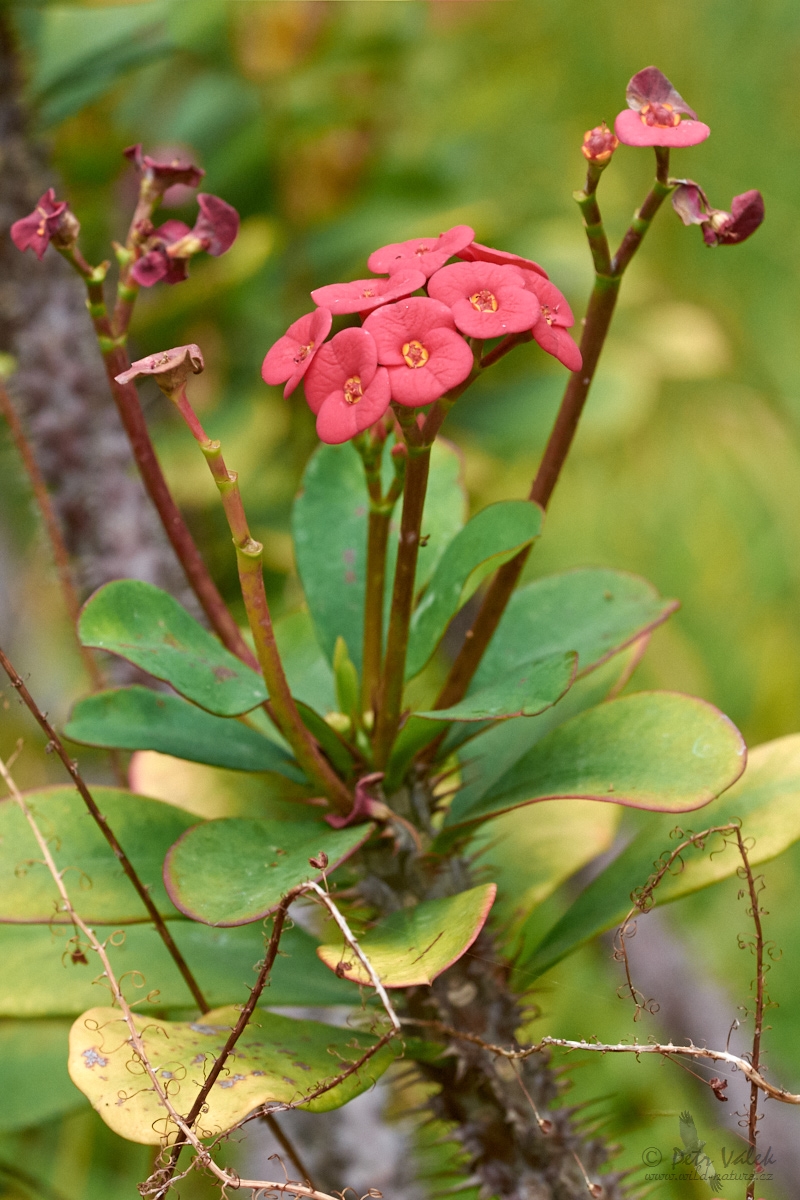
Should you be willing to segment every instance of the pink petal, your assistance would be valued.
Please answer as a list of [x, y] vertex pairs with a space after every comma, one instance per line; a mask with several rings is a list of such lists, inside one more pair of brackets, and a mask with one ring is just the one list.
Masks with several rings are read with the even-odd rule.
[[437, 238], [419, 238], [387, 245], [373, 252], [368, 259], [368, 268], [377, 274], [386, 273], [393, 274], [401, 270], [412, 268], [420, 270], [428, 277], [443, 266], [448, 259], [456, 254], [474, 239], [474, 231], [468, 226], [456, 226], [445, 232]]
[[220, 198], [210, 194], [199, 193], [197, 199], [201, 211], [192, 232], [207, 244], [206, 249], [211, 256], [220, 256], [229, 249], [237, 237], [239, 228], [239, 214], [232, 206]]
[[424, 341], [431, 330], [442, 328], [454, 330], [455, 324], [452, 313], [447, 305], [426, 297], [413, 297], [404, 301], [382, 307], [371, 314], [362, 327], [371, 334], [378, 348], [378, 360], [383, 366], [405, 365], [402, 353], [402, 346], [413, 339]]
[[700, 121], [686, 120], [674, 127], [652, 126], [645, 124], [637, 112], [627, 109], [618, 115], [615, 121], [615, 132], [620, 142], [634, 146], [660, 146], [677, 148], [695, 145], [707, 139], [711, 132], [709, 127]]
[[147, 253], [134, 264], [130, 272], [131, 278], [140, 286], [149, 287], [153, 286], [169, 274], [170, 262], [164, 250], [156, 249]]
[[453, 304], [452, 312], [458, 329], [467, 336], [484, 339], [499, 337], [528, 330], [538, 318], [540, 307], [535, 295], [521, 287], [503, 287], [494, 292], [499, 306], [496, 311], [478, 312], [468, 299], [460, 299]]
[[284, 397], [288, 397], [303, 377], [331, 329], [332, 316], [329, 310], [320, 308], [296, 320], [283, 336], [268, 351], [262, 365], [262, 377], [267, 384], [274, 385], [286, 382]]
[[364, 327], [344, 329], [322, 347], [305, 377], [304, 388], [307, 401], [312, 411], [318, 414], [324, 402], [332, 393], [342, 390], [346, 381], [355, 375], [361, 379], [365, 394], [377, 371], [378, 355], [376, 344], [372, 336]]
[[551, 326], [545, 320], [540, 320], [533, 328], [532, 333], [534, 338], [543, 350], [554, 357], [572, 372], [580, 370], [582, 363], [582, 358], [580, 350], [568, 332], [564, 329], [556, 325]]
[[414, 292], [425, 285], [426, 275], [420, 270], [408, 270], [404, 269], [385, 279], [364, 279], [342, 284], [331, 284], [311, 291], [311, 297], [316, 304], [326, 306], [333, 314], [367, 313], [389, 302], [410, 296]]
[[648, 104], [669, 104], [675, 112], [682, 113], [696, 119], [696, 114], [686, 103], [667, 77], [654, 65], [643, 69], [631, 78], [626, 88], [626, 98], [629, 108], [638, 111]]
[[566, 299], [557, 287], [552, 282], [543, 280], [533, 274], [529, 274], [526, 279], [526, 288], [536, 296], [542, 308], [547, 308], [551, 323], [563, 327], [568, 328], [574, 325], [574, 316]]
[[389, 371], [392, 399], [405, 406], [414, 407], [430, 404], [468, 377], [473, 366], [473, 354], [464, 339], [451, 329], [439, 328], [428, 331], [424, 338], [424, 345], [430, 356], [426, 364], [418, 368], [409, 368], [403, 359], [401, 366], [391, 366]]
[[154, 232], [154, 236], [162, 241], [168, 246], [179, 241], [191, 232], [190, 227], [180, 220], [174, 219], [169, 219], [160, 226]]
[[348, 403], [342, 390], [334, 391], [324, 399], [318, 411], [316, 426], [317, 433], [321, 440], [330, 444], [339, 444], [347, 441], [372, 425], [382, 417], [390, 403], [390, 391], [388, 374], [385, 368], [378, 368], [371, 383], [357, 403]]
[[525, 280], [523, 273], [515, 267], [497, 265], [480, 261], [470, 262], [462, 262], [443, 267], [429, 281], [428, 290], [430, 296], [452, 307], [456, 302], [484, 289], [488, 289], [496, 294], [499, 289], [510, 284], [524, 289]]
[[498, 265], [510, 265], [533, 271], [547, 279], [548, 275], [540, 265], [533, 261], [512, 253], [498, 250], [473, 242], [463, 250], [457, 253], [457, 257], [463, 261], [472, 262], [478, 261], [492, 263]]

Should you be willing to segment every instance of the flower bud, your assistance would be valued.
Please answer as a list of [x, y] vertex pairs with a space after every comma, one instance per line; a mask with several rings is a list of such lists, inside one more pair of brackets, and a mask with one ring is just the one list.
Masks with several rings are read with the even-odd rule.
[[581, 149], [584, 156], [587, 160], [599, 167], [603, 167], [607, 165], [619, 144], [619, 140], [604, 122], [585, 133]]

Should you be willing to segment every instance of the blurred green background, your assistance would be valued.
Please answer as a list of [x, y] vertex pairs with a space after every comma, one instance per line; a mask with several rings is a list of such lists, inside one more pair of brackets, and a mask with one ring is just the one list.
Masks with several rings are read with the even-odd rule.
[[[240, 239], [226, 258], [194, 262], [191, 283], [143, 294], [132, 328], [133, 356], [196, 340], [208, 364], [194, 391], [206, 425], [239, 473], [254, 532], [266, 545], [271, 597], [278, 611], [299, 604], [288, 530], [290, 504], [316, 435], [300, 394], [288, 402], [259, 380], [262, 355], [287, 324], [309, 309], [309, 288], [362, 275], [371, 248], [466, 221], [481, 241], [539, 259], [581, 316], [592, 275], [572, 190], [582, 185], [582, 132], [622, 108], [627, 78], [651, 61], [663, 69], [713, 132], [706, 144], [673, 154], [672, 173], [701, 181], [715, 207], [728, 208], [733, 194], [758, 186], [766, 197], [766, 224], [745, 246], [710, 249], [666, 207], [624, 282], [619, 310], [576, 444], [528, 571], [535, 575], [587, 563], [629, 568], [681, 600], [682, 610], [655, 636], [635, 684], [691, 690], [721, 706], [754, 744], [800, 728], [800, 340], [800, 244], [796, 236], [797, 69], [800, 58], [800, 10], [788, 0], [673, 0], [665, 6], [582, 0], [556, 5], [532, 0], [277, 0], [157, 0], [126, 4], [13, 4], [33, 120], [83, 226], [86, 255], [97, 261], [126, 228], [132, 181], [120, 151], [136, 140], [148, 150], [182, 147], [207, 169], [204, 187], [236, 205], [244, 219]], [[445, 430], [464, 450], [465, 475], [473, 505], [526, 493], [566, 375], [534, 346], [525, 346], [484, 378], [450, 415]], [[16, 548], [14, 593], [30, 604], [29, 670], [50, 679], [57, 716], [85, 687], [69, 644], [45, 548], [28, 553], [36, 528], [25, 485], [2, 434], [3, 537]], [[152, 427], [170, 480], [225, 592], [235, 604], [235, 575], [213, 484], [166, 406], [154, 405]], [[665, 1069], [607, 1064], [580, 1071], [579, 1094], [618, 1091], [610, 1131], [627, 1144], [625, 1162], [637, 1162], [629, 1138], [652, 1144], [651, 1111], [686, 1105], [683, 1077], [654, 1103], [648, 1090]], [[649, 185], [650, 153], [622, 146], [602, 180], [601, 201], [608, 229], [617, 240]], [[741, 911], [715, 897], [693, 901], [691, 923], [730, 948], [716, 953], [713, 969], [736, 996], [746, 993], [751, 963], [735, 949]], [[586, 988], [613, 996], [617, 977], [594, 955], [559, 970], [558, 1024], [585, 1037]], [[786, 1084], [800, 1083], [800, 1040], [793, 1036], [792, 993], [800, 990], [796, 956], [776, 972], [775, 1061]], [[768, 872], [784, 897], [800, 859], [790, 854]], [[800, 945], [790, 914], [776, 917], [785, 951]], [[62, 1176], [57, 1187], [70, 1200], [88, 1193]], [[657, 1195], [704, 1195], [703, 1184]], [[631, 1033], [628, 1012], [615, 1028]]]

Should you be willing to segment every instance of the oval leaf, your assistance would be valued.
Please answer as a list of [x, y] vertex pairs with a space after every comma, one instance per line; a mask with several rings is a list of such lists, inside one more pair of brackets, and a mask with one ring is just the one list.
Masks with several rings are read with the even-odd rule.
[[535, 716], [558, 702], [565, 694], [574, 681], [578, 656], [573, 652], [555, 654], [520, 665], [508, 672], [507, 678], [477, 692], [448, 709], [423, 711], [414, 714], [427, 720], [465, 722], [505, 719], [521, 716]]
[[[359, 944], [385, 987], [394, 988], [429, 984], [469, 949], [482, 929], [496, 895], [496, 885], [490, 884], [476, 887], [458, 895], [422, 902], [412, 907], [399, 910], [375, 925]], [[361, 984], [370, 984], [370, 977], [346, 944], [318, 946], [317, 954], [337, 975]]]
[[[695, 831], [741, 819], [744, 835], [753, 843], [748, 852], [752, 866], [776, 857], [800, 839], [800, 734], [794, 734], [759, 746], [750, 752], [746, 769], [741, 779], [693, 820], [691, 828]], [[673, 850], [677, 840], [670, 836], [675, 827], [674, 819], [661, 818], [647, 826], [620, 855], [586, 888], [547, 935], [535, 945], [535, 911], [529, 920], [531, 926], [524, 939], [535, 946], [525, 954], [526, 977], [541, 974], [594, 936], [619, 924], [631, 909], [631, 891], [647, 882], [661, 854]], [[663, 904], [712, 885], [735, 874], [742, 862], [734, 845], [722, 851], [718, 838], [703, 852], [692, 849], [686, 851], [683, 868], [667, 875], [653, 894], [654, 904]]]
[[[33, 1018], [64, 1016], [73, 1018], [100, 1000], [108, 1001], [108, 987], [100, 976], [102, 966], [90, 949], [86, 951], [87, 963], [71, 961], [73, 927], [0, 924], [0, 1015]], [[254, 981], [256, 965], [264, 956], [264, 930], [260, 924], [223, 930], [181, 919], [170, 921], [170, 930], [209, 1003], [216, 1005], [244, 1002]], [[124, 942], [107, 942], [107, 953], [129, 1001], [140, 1011], [184, 1010], [195, 1006], [189, 990], [155, 929], [145, 925], [126, 926]], [[284, 932], [269, 984], [261, 999], [264, 1006], [350, 1006], [358, 999], [351, 984], [332, 975], [320, 962], [316, 954], [316, 940], [296, 926]]]
[[[320, 445], [310, 459], [292, 513], [292, 526], [298, 570], [319, 642], [328, 660], [332, 662], [337, 637], [343, 636], [357, 670], [361, 668], [368, 514], [369, 502], [362, 461], [350, 443], [340, 446]], [[425, 584], [445, 547], [464, 523], [466, 499], [460, 480], [461, 462], [459, 455], [446, 441], [437, 441], [433, 447], [422, 529], [427, 542], [420, 552], [416, 576], [417, 588]], [[391, 595], [399, 518], [393, 518], [387, 558], [386, 603]], [[393, 474], [387, 447], [384, 457], [384, 487], [388, 486]]]
[[[73, 787], [54, 787], [26, 794], [27, 801], [49, 839], [52, 853], [69, 889], [77, 911], [88, 922], [118, 924], [149, 921], [147, 912], [95, 822], [89, 815], [82, 800]], [[161, 877], [164, 856], [177, 837], [198, 821], [194, 815], [172, 805], [113, 788], [93, 787], [93, 796], [162, 914], [177, 916], [165, 892]], [[13, 799], [0, 799], [0, 921], [72, 924], [59, 908], [60, 897], [25, 818]]]
[[323, 852], [328, 856], [328, 873], [355, 852], [372, 833], [373, 825], [352, 826], [335, 832], [322, 822], [284, 822], [239, 818], [224, 818], [196, 825], [182, 836], [169, 851], [164, 862], [164, 878], [167, 890], [176, 907], [194, 920], [216, 926], [234, 926], [261, 919], [276, 909], [284, 895], [300, 883], [321, 878], [322, 872], [308, 861]]
[[135, 580], [119, 580], [104, 585], [87, 601], [80, 618], [78, 632], [83, 645], [108, 651], [126, 659], [156, 678], [167, 682], [179, 693], [208, 711], [221, 716], [236, 716], [254, 709], [268, 698], [263, 679], [233, 655], [171, 596], [151, 584]]
[[453, 539], [445, 551], [421, 600], [412, 617], [406, 676], [412, 677], [421, 671], [434, 652], [450, 620], [469, 597], [485, 574], [475, 575], [476, 569], [487, 563], [492, 568], [500, 565], [521, 548], [531, 543], [540, 534], [544, 514], [540, 507], [528, 501], [504, 501], [490, 505], [475, 515]]
[[643, 692], [613, 700], [583, 712], [551, 732], [533, 747], [470, 808], [465, 811], [457, 796], [445, 821], [446, 826], [483, 821], [495, 814], [541, 800], [557, 798], [591, 799], [658, 811], [681, 812], [702, 807], [732, 784], [743, 773], [747, 750], [737, 728], [719, 710], [699, 699], [668, 692]]
[[[258, 1009], [236, 1044], [235, 1053], [211, 1089], [196, 1129], [203, 1138], [223, 1133], [256, 1108], [271, 1101], [295, 1103], [333, 1079], [358, 1059], [378, 1040], [370, 1035], [306, 1020], [296, 1020]], [[69, 1075], [111, 1129], [128, 1140], [149, 1145], [175, 1141], [177, 1132], [130, 1046], [127, 1026], [118, 1009], [92, 1008], [76, 1020], [70, 1033]], [[148, 1059], [169, 1091], [172, 1105], [183, 1114], [190, 1109], [207, 1074], [239, 1016], [238, 1006], [212, 1010], [193, 1022], [174, 1022], [135, 1016]], [[401, 1050], [400, 1042], [382, 1047], [364, 1066], [314, 1100], [300, 1106], [312, 1111], [327, 1111], [341, 1106], [372, 1086]]]
[[97, 693], [81, 700], [74, 706], [64, 732], [68, 738], [81, 744], [130, 750], [152, 750], [191, 761], [232, 769], [258, 772], [267, 771], [281, 773], [295, 781], [303, 781], [304, 775], [287, 753], [254, 729], [236, 720], [217, 717], [169, 693], [159, 693], [140, 685]]
[[502, 679], [522, 661], [558, 651], [575, 650], [578, 655], [578, 675], [583, 675], [664, 621], [678, 606], [676, 601], [662, 599], [649, 582], [626, 572], [600, 568], [582, 568], [539, 579], [520, 588], [514, 592], [472, 683], [474, 691]]

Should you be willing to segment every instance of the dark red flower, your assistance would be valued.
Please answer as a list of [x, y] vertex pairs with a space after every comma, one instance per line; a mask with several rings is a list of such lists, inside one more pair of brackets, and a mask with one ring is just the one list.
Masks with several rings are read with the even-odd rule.
[[[618, 115], [615, 122], [615, 132], [618, 140], [628, 145], [643, 146], [686, 147], [705, 141], [710, 133], [709, 127], [696, 119], [696, 114], [686, 103], [663, 73], [652, 65], [637, 73], [629, 82], [626, 92], [628, 108]], [[681, 121], [681, 115], [689, 116], [689, 120]]]
[[13, 223], [10, 230], [11, 237], [16, 247], [21, 251], [30, 247], [41, 261], [50, 240], [62, 248], [74, 244], [80, 229], [78, 221], [69, 210], [67, 202], [56, 200], [54, 188], [50, 188], [40, 198], [34, 211], [27, 216]]
[[539, 316], [531, 331], [534, 339], [545, 351], [553, 356], [571, 371], [578, 371], [583, 363], [580, 351], [567, 330], [574, 325], [574, 318], [569, 305], [562, 293], [549, 281], [544, 280], [532, 273], [527, 273], [526, 285], [535, 295], [539, 303]]
[[134, 281], [142, 286], [149, 287], [162, 280], [168, 283], [177, 283], [187, 278], [187, 260], [203, 250], [216, 257], [226, 252], [237, 236], [240, 218], [234, 208], [218, 197], [207, 194], [198, 194], [200, 213], [192, 229], [178, 220], [169, 220], [157, 229], [145, 241], [145, 254], [132, 266], [130, 274]]
[[508, 265], [534, 271], [546, 279], [548, 278], [547, 272], [537, 263], [512, 253], [494, 249], [473, 241], [455, 256], [461, 260], [469, 262], [485, 262], [503, 266]]
[[619, 144], [619, 140], [603, 121], [600, 125], [590, 130], [585, 133], [581, 149], [584, 156], [588, 161], [600, 166], [606, 166]]
[[315, 303], [331, 310], [333, 314], [368, 313], [389, 302], [405, 298], [426, 284], [426, 275], [420, 270], [400, 270], [387, 279], [377, 278], [327, 285], [312, 291], [311, 296]]
[[329, 333], [332, 325], [332, 314], [328, 308], [319, 308], [294, 322], [287, 331], [268, 351], [262, 365], [262, 377], [267, 384], [276, 385], [285, 382], [284, 397], [288, 397], [294, 390], [309, 368], [313, 360]]
[[405, 406], [414, 407], [432, 403], [468, 377], [473, 365], [473, 354], [466, 342], [456, 331], [452, 311], [438, 300], [422, 297], [412, 298], [379, 308], [366, 319], [364, 327], [375, 340], [379, 362], [387, 368], [392, 399]]
[[316, 428], [319, 438], [331, 445], [347, 441], [372, 425], [382, 417], [391, 401], [387, 371], [378, 365], [378, 351], [371, 334], [364, 328], [347, 328], [339, 333], [317, 353], [305, 377], [304, 388], [309, 407], [317, 416]]
[[759, 191], [754, 189], [733, 198], [730, 212], [711, 207], [703, 189], [692, 180], [683, 180], [673, 193], [672, 200], [673, 206], [685, 225], [697, 224], [701, 226], [704, 240], [707, 245], [738, 244], [752, 235], [763, 221], [765, 213], [763, 197]]
[[456, 325], [463, 333], [476, 338], [492, 338], [529, 329], [536, 320], [538, 309], [535, 299], [525, 287], [525, 274], [518, 268], [479, 262], [461, 262], [442, 268], [429, 281], [428, 289], [430, 296], [443, 302], [451, 308]]
[[180, 183], [193, 189], [198, 186], [205, 174], [204, 170], [192, 164], [182, 161], [179, 156], [167, 161], [158, 161], [148, 155], [142, 154], [141, 144], [136, 144], [125, 149], [123, 153], [153, 184], [161, 194], [170, 187]]
[[436, 238], [418, 238], [399, 243], [389, 244], [373, 252], [368, 259], [368, 268], [377, 274], [387, 273], [392, 275], [401, 270], [419, 269], [428, 277], [443, 266], [449, 258], [455, 256], [474, 239], [474, 230], [464, 224], [447, 230]]

